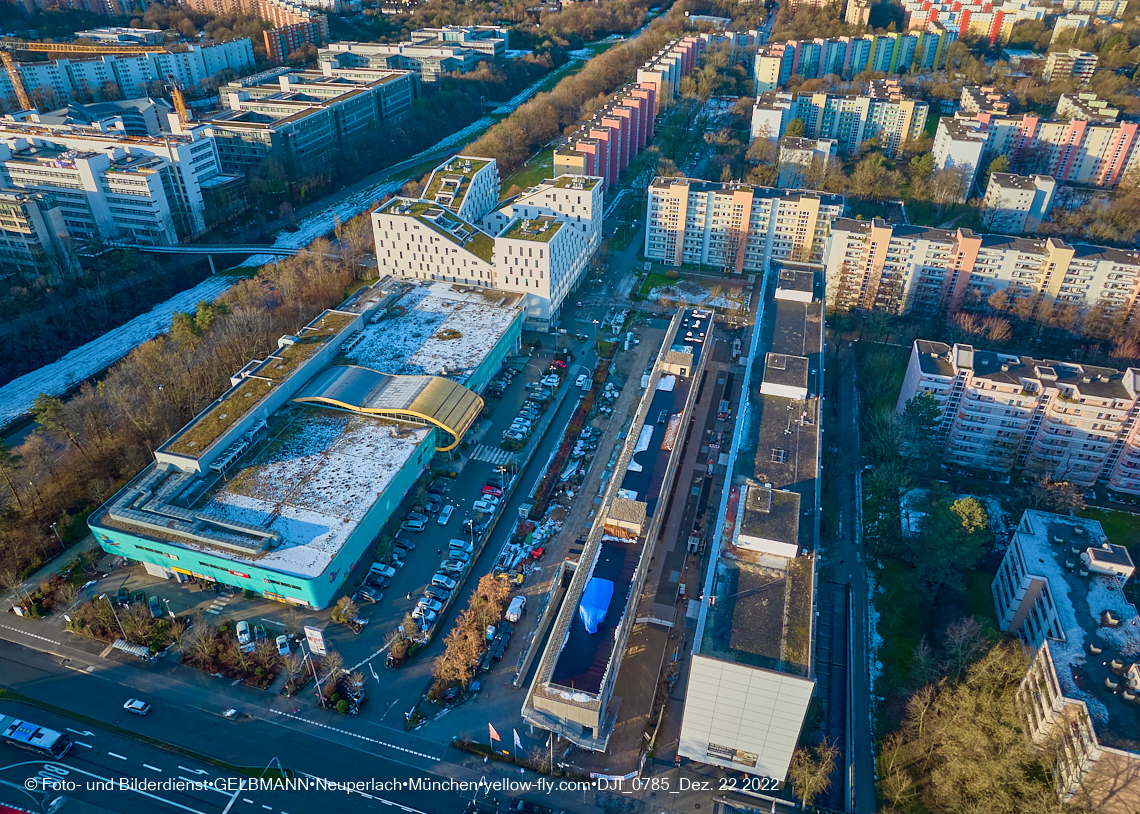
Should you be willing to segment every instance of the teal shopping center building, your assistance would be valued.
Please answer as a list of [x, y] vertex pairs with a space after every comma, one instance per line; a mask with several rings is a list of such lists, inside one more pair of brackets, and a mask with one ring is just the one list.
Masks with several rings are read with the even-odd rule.
[[182, 580], [194, 577], [235, 586], [275, 600], [315, 608], [330, 606], [348, 578], [366, 559], [379, 533], [438, 453], [453, 450], [483, 415], [482, 390], [520, 343], [525, 314], [521, 295], [497, 290], [384, 278], [279, 341], [275, 352], [236, 371], [226, 392], [155, 451], [153, 462], [90, 517], [87, 523], [105, 551], [142, 563], [152, 575]]

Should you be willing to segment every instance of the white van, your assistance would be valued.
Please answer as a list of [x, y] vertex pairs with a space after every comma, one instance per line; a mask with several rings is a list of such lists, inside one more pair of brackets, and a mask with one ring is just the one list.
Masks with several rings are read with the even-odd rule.
[[513, 623], [517, 623], [525, 613], [526, 603], [526, 596], [518, 595], [513, 598], [506, 612], [505, 616], [506, 620]]

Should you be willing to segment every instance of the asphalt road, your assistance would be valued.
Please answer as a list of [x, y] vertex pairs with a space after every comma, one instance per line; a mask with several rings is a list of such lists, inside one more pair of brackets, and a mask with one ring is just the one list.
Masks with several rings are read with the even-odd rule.
[[[411, 787], [416, 783], [444, 781], [442, 776], [412, 765], [414, 754], [401, 763], [374, 753], [362, 761], [358, 744], [351, 747], [320, 738], [310, 724], [294, 720], [244, 715], [236, 721], [226, 720], [210, 695], [200, 693], [196, 703], [174, 699], [165, 691], [147, 716], [138, 716], [121, 709], [133, 689], [119, 686], [117, 671], [97, 668], [89, 672], [82, 662], [62, 666], [51, 656], [6, 643], [0, 651], [0, 672], [9, 688], [51, 705], [71, 704], [80, 697], [85, 717], [104, 723], [107, 727], [15, 702], [0, 702], [0, 712], [68, 733], [76, 743], [62, 760], [48, 761], [6, 744], [0, 744], [0, 802], [44, 811], [42, 804], [60, 794], [123, 813], [143, 806], [150, 810], [206, 813], [251, 811], [296, 814], [324, 812], [331, 804], [356, 811], [459, 812], [467, 803], [459, 794]], [[137, 740], [130, 733], [168, 742], [260, 775], [263, 770], [283, 766], [310, 785], [309, 789], [249, 789], [249, 778]], [[122, 788], [120, 780], [166, 781], [211, 780], [211, 787], [174, 790]], [[28, 778], [52, 775], [76, 779], [76, 788], [25, 788]], [[388, 787], [354, 786], [371, 781], [387, 781]], [[418, 763], [434, 768], [440, 761], [420, 757]], [[112, 788], [90, 785], [113, 780]]]

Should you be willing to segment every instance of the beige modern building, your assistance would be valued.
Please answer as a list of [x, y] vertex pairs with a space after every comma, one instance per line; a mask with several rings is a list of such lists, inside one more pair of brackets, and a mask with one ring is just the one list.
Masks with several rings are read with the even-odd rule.
[[1007, 472], [1015, 468], [1045, 474], [1055, 480], [1090, 486], [1100, 482], [1116, 493], [1140, 494], [1140, 438], [1137, 433], [1140, 384], [1140, 368], [1120, 370], [981, 350], [972, 346], [915, 340], [896, 410], [901, 414], [909, 400], [924, 392], [934, 398], [942, 411], [936, 440], [945, 447], [944, 463], [965, 469]]
[[1125, 597], [1123, 588], [1136, 571], [1127, 548], [1109, 543], [1099, 522], [1029, 509], [1020, 520], [991, 588], [1000, 629], [1018, 637], [1031, 654], [1031, 664], [1018, 690], [1018, 700], [1025, 713], [1025, 729], [1033, 749], [1050, 764], [1054, 786], [1061, 800], [1075, 807], [1112, 814], [1133, 814], [1140, 806], [1140, 666], [1135, 662], [1140, 649], [1137, 608]]
[[823, 260], [831, 223], [845, 213], [845, 202], [841, 196], [812, 192], [794, 192], [740, 184], [723, 184], [684, 178], [659, 177], [650, 185], [646, 219], [645, 257], [676, 266], [687, 264], [705, 266], [731, 273], [761, 273], [770, 259], [817, 263]]
[[876, 218], [868, 222], [841, 218], [832, 223], [826, 262], [829, 304], [841, 308], [855, 308], [927, 315], [948, 314], [967, 304], [986, 301], [995, 292], [1003, 292], [1012, 305], [1027, 297], [1031, 304], [1026, 314], [1045, 314], [1056, 304], [1069, 304], [1078, 307], [1100, 306], [1110, 313], [1131, 321], [1137, 306], [1137, 286], [1140, 281], [1140, 253], [1085, 244], [1067, 244], [1054, 238], [1034, 239], [991, 234], [979, 235], [967, 229], [949, 230], [889, 223]]
[[557, 323], [564, 299], [578, 285], [600, 243], [604, 188], [600, 178], [587, 176], [561, 176], [533, 187], [500, 204], [498, 200], [500, 185], [495, 160], [457, 155], [435, 170], [421, 199], [395, 198], [372, 214], [378, 266], [384, 273], [421, 281], [442, 281], [523, 294], [523, 309], [532, 327], [548, 327]]

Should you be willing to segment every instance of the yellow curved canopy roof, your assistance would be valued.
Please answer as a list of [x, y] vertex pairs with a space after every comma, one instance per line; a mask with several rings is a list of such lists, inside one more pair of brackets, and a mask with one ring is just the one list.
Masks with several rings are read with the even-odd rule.
[[436, 447], [440, 452], [456, 447], [463, 435], [480, 415], [484, 401], [471, 390], [449, 379], [424, 375], [389, 375], [359, 366], [334, 366], [323, 371], [311, 380], [293, 400], [300, 403], [318, 404], [356, 412], [434, 425], [450, 435], [451, 439], [447, 445]]

